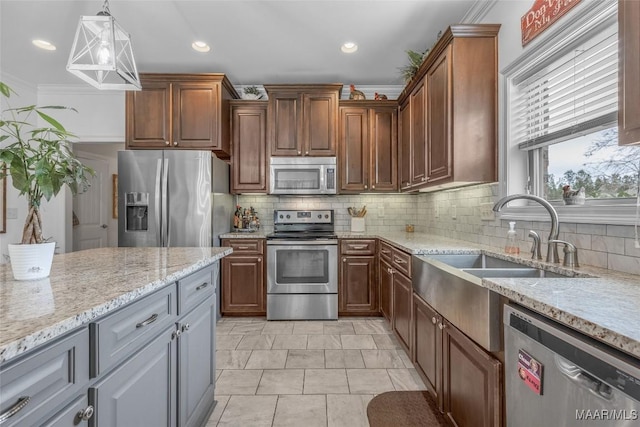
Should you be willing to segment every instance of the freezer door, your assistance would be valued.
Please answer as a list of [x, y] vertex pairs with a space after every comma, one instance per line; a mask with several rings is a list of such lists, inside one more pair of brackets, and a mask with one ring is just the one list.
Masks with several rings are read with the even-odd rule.
[[161, 226], [161, 193], [160, 188], [162, 173], [162, 151], [129, 151], [118, 151], [118, 245], [122, 247], [157, 247], [162, 245]]
[[204, 151], [177, 150], [173, 151], [167, 150], [165, 154], [165, 186], [163, 190], [167, 196], [167, 202], [166, 206], [167, 216], [164, 245], [168, 247], [193, 247], [212, 246], [212, 203], [211, 180], [211, 153]]

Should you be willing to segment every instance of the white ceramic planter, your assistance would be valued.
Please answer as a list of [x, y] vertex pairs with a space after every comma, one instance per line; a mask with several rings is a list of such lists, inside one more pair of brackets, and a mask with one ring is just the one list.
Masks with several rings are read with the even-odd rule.
[[13, 275], [16, 280], [33, 280], [45, 278], [49, 276], [51, 268], [56, 242], [33, 244], [9, 244], [8, 247]]

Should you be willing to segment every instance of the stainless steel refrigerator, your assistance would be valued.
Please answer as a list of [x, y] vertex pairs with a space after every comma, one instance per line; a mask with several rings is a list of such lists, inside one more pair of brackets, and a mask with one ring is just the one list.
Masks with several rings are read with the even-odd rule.
[[233, 197], [229, 193], [229, 166], [206, 151], [176, 150], [129, 150], [118, 152], [118, 245], [125, 247], [187, 247], [220, 246], [219, 236], [231, 230], [233, 207]]

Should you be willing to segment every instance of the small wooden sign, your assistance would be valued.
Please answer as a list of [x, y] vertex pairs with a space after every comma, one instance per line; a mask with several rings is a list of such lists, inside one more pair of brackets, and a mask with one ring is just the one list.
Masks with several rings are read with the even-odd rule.
[[530, 10], [521, 17], [522, 46], [524, 46], [549, 27], [572, 8], [582, 0], [535, 0]]

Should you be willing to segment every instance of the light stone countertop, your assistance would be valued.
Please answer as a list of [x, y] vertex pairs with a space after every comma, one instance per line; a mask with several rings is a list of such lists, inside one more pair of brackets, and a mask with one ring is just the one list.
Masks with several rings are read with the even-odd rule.
[[495, 248], [424, 233], [354, 233], [345, 232], [337, 234], [339, 238], [378, 238], [398, 248], [416, 255], [468, 253], [483, 253], [505, 259], [520, 262], [526, 265], [575, 276], [564, 278], [486, 278], [482, 280], [482, 285], [521, 305], [540, 313], [600, 341], [634, 356], [640, 359], [640, 275], [631, 275], [594, 267], [584, 266], [574, 271], [564, 268], [560, 265], [531, 260], [528, 254], [517, 256], [503, 254]]
[[15, 281], [9, 264], [0, 264], [0, 364], [22, 353], [89, 322], [97, 318], [217, 261], [232, 252], [232, 248], [218, 247], [200, 248], [102, 248], [55, 255], [49, 278], [33, 281]]
[[265, 239], [268, 233], [263, 230], [258, 230], [254, 232], [231, 232], [220, 235], [220, 239]]

